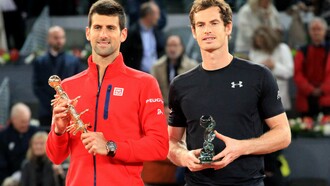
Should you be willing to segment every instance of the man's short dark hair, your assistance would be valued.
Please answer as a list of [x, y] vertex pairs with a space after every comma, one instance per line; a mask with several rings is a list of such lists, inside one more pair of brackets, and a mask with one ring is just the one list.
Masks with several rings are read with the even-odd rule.
[[189, 15], [191, 24], [195, 29], [195, 25], [194, 14], [200, 11], [207, 9], [211, 7], [219, 7], [220, 11], [219, 10], [220, 16], [220, 17], [224, 23], [225, 26], [232, 22], [232, 11], [229, 5], [223, 0], [195, 0], [193, 3], [193, 4]]
[[126, 17], [125, 12], [123, 8], [120, 4], [113, 0], [97, 0], [91, 7], [88, 16], [88, 24], [90, 28], [92, 24], [92, 17], [95, 13], [100, 15], [113, 16], [118, 16], [119, 20], [119, 21], [120, 30], [123, 30], [126, 26]]

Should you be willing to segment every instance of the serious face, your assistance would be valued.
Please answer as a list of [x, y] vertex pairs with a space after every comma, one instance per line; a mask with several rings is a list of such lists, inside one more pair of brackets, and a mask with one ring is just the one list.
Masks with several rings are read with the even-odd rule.
[[104, 15], [94, 14], [91, 19], [91, 27], [86, 27], [86, 37], [88, 41], [90, 41], [93, 50], [92, 53], [93, 57], [100, 57], [105, 58], [114, 55], [118, 55], [120, 47], [121, 42], [125, 41], [127, 34], [126, 28], [120, 31], [119, 20], [118, 16], [108, 16]]
[[259, 6], [265, 9], [267, 9], [269, 6], [271, 2], [270, 0], [259, 0]]
[[31, 146], [32, 144], [32, 151], [35, 156], [43, 156], [45, 153], [45, 149], [46, 143], [45, 139], [41, 138], [43, 137], [40, 137], [36, 138], [33, 140]]
[[182, 54], [183, 52], [183, 46], [181, 42], [179, 37], [177, 36], [171, 36], [167, 39], [166, 48], [166, 53], [169, 59], [174, 60], [178, 59]]
[[55, 28], [49, 32], [48, 39], [48, 43], [51, 48], [56, 51], [58, 51], [62, 50], [66, 42], [66, 39], [64, 30], [60, 28]]
[[309, 32], [311, 39], [314, 44], [321, 44], [325, 39], [326, 34], [326, 30], [324, 26], [321, 21], [315, 20], [317, 21], [312, 22], [309, 27]]
[[217, 50], [225, 46], [226, 44], [228, 47], [228, 39], [231, 33], [232, 28], [232, 24], [230, 23], [225, 26], [224, 27], [224, 22], [221, 20], [219, 10], [221, 10], [217, 7], [210, 7], [210, 8], [200, 11], [194, 14], [195, 25], [195, 29], [193, 26], [192, 28], [192, 32], [194, 37], [197, 41], [202, 51], [207, 51], [211, 52], [215, 50]]
[[19, 110], [16, 115], [11, 118], [12, 123], [14, 128], [20, 133], [24, 133], [28, 131], [30, 122], [31, 116], [30, 112], [27, 112]]

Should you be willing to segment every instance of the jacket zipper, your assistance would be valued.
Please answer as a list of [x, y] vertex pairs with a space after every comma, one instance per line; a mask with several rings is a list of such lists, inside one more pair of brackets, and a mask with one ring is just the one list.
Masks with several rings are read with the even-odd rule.
[[106, 94], [106, 98], [104, 106], [104, 115], [103, 113], [104, 120], [107, 120], [108, 119], [108, 115], [110, 100], [111, 95], [112, 85], [108, 85], [107, 91]]
[[[95, 111], [94, 126], [94, 132], [96, 132], [97, 126], [97, 121], [98, 105], [99, 97], [103, 81], [104, 78], [107, 70], [107, 66], [106, 68], [102, 78], [101, 82], [99, 82], [99, 70], [97, 67], [98, 77], [98, 89], [96, 97], [96, 107]], [[97, 157], [93, 156], [94, 172], [94, 186], [96, 186], [96, 158]]]

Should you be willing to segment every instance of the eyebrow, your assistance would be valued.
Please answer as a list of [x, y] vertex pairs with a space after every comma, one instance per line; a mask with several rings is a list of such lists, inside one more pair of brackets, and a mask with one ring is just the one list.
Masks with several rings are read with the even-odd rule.
[[[218, 19], [214, 19], [210, 21], [207, 22], [220, 22], [220, 20]], [[194, 24], [201, 24], [206, 22], [203, 21], [199, 21]]]
[[114, 24], [110, 24], [106, 25], [100, 24], [94, 24], [91, 26], [95, 27], [93, 26], [107, 27], [118, 27]]

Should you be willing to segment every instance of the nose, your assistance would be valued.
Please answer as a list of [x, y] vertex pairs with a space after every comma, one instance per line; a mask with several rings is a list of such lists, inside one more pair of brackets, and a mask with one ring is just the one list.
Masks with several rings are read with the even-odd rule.
[[108, 36], [107, 31], [106, 29], [102, 29], [100, 33], [100, 37], [102, 38], [106, 38]]
[[204, 25], [204, 33], [210, 33], [211, 32], [210, 25]]

